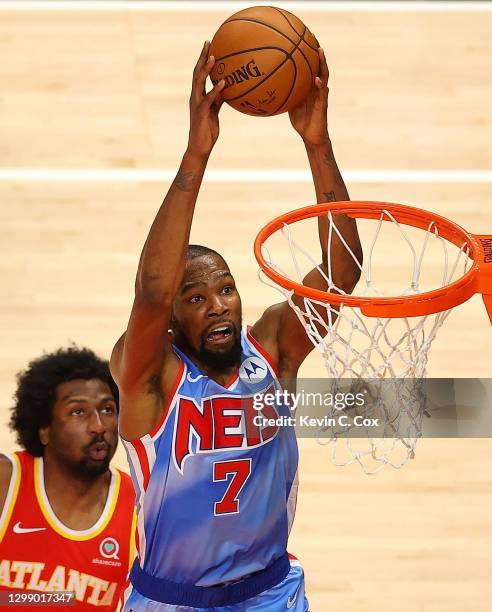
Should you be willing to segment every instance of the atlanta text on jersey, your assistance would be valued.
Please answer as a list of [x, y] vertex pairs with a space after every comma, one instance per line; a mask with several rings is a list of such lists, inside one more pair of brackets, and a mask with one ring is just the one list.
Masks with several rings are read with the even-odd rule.
[[34, 590], [43, 592], [62, 591], [74, 592], [76, 600], [95, 606], [108, 605], [112, 604], [118, 586], [117, 582], [110, 582], [76, 570], [59, 565], [50, 573], [45, 571], [45, 564], [41, 562], [16, 561], [2, 560], [0, 564], [0, 585], [12, 589], [21, 589]]

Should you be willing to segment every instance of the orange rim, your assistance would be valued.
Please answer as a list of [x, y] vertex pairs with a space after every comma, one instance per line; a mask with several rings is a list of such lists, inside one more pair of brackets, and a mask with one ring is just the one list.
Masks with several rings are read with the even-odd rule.
[[[375, 317], [391, 318], [420, 316], [448, 310], [466, 301], [476, 293], [481, 293], [492, 324], [492, 235], [475, 235], [468, 232], [458, 225], [442, 216], [414, 207], [398, 204], [376, 202], [346, 201], [308, 206], [286, 213], [274, 219], [262, 228], [255, 239], [254, 252], [259, 265], [267, 277], [284, 288], [298, 295], [334, 305], [345, 305], [359, 308], [364, 315]], [[450, 284], [437, 289], [410, 296], [379, 297], [359, 297], [352, 295], [345, 295], [314, 289], [296, 282], [278, 273], [265, 259], [262, 252], [263, 245], [268, 238], [282, 227], [329, 212], [345, 214], [354, 218], [379, 219], [384, 210], [390, 212], [396, 221], [403, 224], [427, 230], [430, 223], [434, 224], [440, 236], [459, 247], [466, 244], [473, 263], [469, 270], [460, 278]], [[384, 215], [385, 222], [391, 220]]]

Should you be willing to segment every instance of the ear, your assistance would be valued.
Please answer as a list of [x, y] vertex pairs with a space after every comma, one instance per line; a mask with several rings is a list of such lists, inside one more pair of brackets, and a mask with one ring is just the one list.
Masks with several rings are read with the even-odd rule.
[[174, 303], [173, 305], [171, 315], [169, 323], [168, 334], [171, 338], [175, 337], [175, 331], [177, 321], [174, 309]]
[[50, 429], [49, 425], [44, 427], [40, 428], [38, 432], [39, 438], [42, 445], [45, 446], [48, 444], [49, 440], [49, 433]]

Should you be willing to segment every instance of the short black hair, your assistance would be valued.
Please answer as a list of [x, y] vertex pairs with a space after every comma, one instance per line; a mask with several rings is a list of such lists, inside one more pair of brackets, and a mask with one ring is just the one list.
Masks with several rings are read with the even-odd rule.
[[29, 363], [27, 369], [17, 374], [17, 388], [14, 395], [15, 405], [11, 408], [10, 429], [15, 432], [17, 442], [32, 455], [38, 457], [43, 455], [44, 448], [39, 438], [39, 428], [51, 425], [52, 413], [56, 398], [56, 389], [60, 384], [77, 379], [98, 379], [104, 382], [109, 386], [118, 406], [119, 395], [117, 386], [110, 373], [108, 362], [99, 358], [92, 350], [73, 345], [68, 348], [62, 348], [33, 360]]
[[224, 257], [219, 253], [213, 249], [202, 245], [194, 244], [189, 244], [187, 248], [186, 258], [188, 261], [194, 259], [198, 257], [209, 255], [214, 255], [222, 259], [226, 264]]

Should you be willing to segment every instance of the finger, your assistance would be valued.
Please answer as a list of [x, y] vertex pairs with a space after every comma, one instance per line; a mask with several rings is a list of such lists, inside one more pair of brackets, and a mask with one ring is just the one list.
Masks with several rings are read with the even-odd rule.
[[320, 62], [319, 67], [319, 75], [318, 75], [322, 82], [323, 86], [327, 86], [329, 76], [329, 72], [325, 55], [324, 50], [320, 47], [318, 50], [319, 58]]
[[205, 90], [206, 80], [210, 73], [215, 63], [215, 59], [214, 56], [210, 56], [203, 65], [198, 72], [195, 78], [194, 83], [194, 91], [199, 93], [201, 96], [205, 96]]
[[199, 90], [200, 85], [197, 86], [197, 81], [199, 77], [207, 63], [209, 57], [210, 41], [205, 41], [196, 64], [193, 71], [192, 89], [192, 93]]
[[225, 80], [221, 79], [205, 97], [205, 102], [207, 106], [211, 106], [218, 100], [223, 89], [225, 85]]
[[210, 43], [207, 39], [204, 43], [197, 62], [194, 69], [193, 74], [195, 76], [197, 75], [199, 71], [206, 62], [208, 57], [208, 52], [210, 47]]

